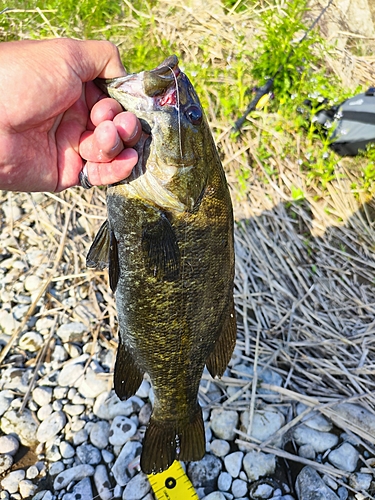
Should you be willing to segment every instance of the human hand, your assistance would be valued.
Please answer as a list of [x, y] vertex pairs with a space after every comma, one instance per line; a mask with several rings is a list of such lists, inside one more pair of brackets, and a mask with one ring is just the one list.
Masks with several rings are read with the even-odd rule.
[[125, 75], [116, 47], [109, 42], [57, 39], [53, 40], [10, 42], [0, 44], [0, 189], [27, 191], [59, 191], [78, 184], [78, 176], [86, 161], [88, 178], [92, 185], [113, 183], [128, 177], [138, 158], [136, 151], [131, 148], [139, 139], [141, 132], [140, 122], [132, 113], [123, 112], [117, 101], [105, 97], [92, 81], [95, 77], [110, 78]]

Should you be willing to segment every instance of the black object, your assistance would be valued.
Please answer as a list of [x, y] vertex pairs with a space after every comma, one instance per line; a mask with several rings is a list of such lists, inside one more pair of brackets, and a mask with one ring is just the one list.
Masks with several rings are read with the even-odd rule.
[[358, 154], [360, 150], [365, 151], [367, 145], [375, 141], [375, 87], [370, 87], [367, 91], [346, 100], [341, 104], [332, 108], [319, 111], [315, 116], [316, 122], [320, 124], [326, 131], [332, 149], [341, 156], [354, 156]]

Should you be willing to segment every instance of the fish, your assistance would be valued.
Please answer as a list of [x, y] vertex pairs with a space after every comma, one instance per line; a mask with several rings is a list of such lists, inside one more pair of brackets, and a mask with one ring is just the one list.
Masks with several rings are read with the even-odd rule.
[[135, 395], [147, 372], [154, 392], [153, 411], [144, 436], [140, 465], [145, 474], [157, 473], [167, 469], [177, 459], [183, 461], [198, 461], [205, 455], [205, 436], [202, 412], [198, 399], [199, 386], [205, 364], [213, 378], [222, 376], [230, 360], [236, 341], [236, 323], [233, 294], [234, 280], [234, 224], [231, 197], [221, 161], [199, 99], [188, 78], [179, 67], [178, 58], [174, 55], [167, 58], [156, 68], [109, 80], [96, 80], [96, 84], [108, 95], [118, 101], [124, 109], [135, 114], [142, 124], [142, 136], [136, 146], [139, 158], [129, 177], [108, 187], [106, 198], [108, 217], [101, 227], [88, 253], [86, 263], [89, 268], [108, 269], [110, 286], [115, 295], [119, 328], [117, 353], [114, 371], [114, 390], [121, 400]]

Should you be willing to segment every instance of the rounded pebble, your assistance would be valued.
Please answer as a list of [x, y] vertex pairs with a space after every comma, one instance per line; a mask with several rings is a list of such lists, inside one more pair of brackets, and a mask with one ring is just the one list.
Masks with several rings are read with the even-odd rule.
[[219, 457], [222, 457], [227, 455], [230, 449], [230, 445], [227, 441], [219, 439], [215, 439], [210, 442], [210, 451], [215, 455]]
[[130, 419], [122, 416], [118, 416], [114, 418], [110, 428], [109, 435], [109, 442], [113, 445], [122, 445], [135, 435], [137, 428], [134, 422]]
[[31, 481], [27, 479], [24, 479], [19, 482], [19, 484], [18, 488], [22, 498], [28, 498], [32, 496], [36, 491], [38, 487], [38, 486]]
[[141, 472], [134, 476], [128, 483], [125, 488], [122, 499], [125, 500], [141, 500], [150, 490], [151, 486], [149, 481], [147, 475]]
[[208, 495], [203, 497], [202, 500], [226, 500], [226, 497], [222, 494], [224, 493], [218, 492], [213, 492]]
[[34, 479], [39, 475], [39, 471], [37, 466], [35, 465], [33, 465], [29, 467], [28, 468], [26, 471], [26, 478], [29, 479]]
[[68, 442], [66, 441], [62, 441], [59, 446], [60, 452], [62, 457], [66, 459], [72, 458], [75, 454], [75, 450], [72, 445]]
[[42, 284], [42, 279], [39, 277], [35, 275], [27, 275], [24, 281], [24, 287], [26, 291], [32, 292], [40, 288]]
[[[268, 499], [272, 497], [275, 498], [274, 488], [269, 484], [265, 483], [261, 483], [259, 484], [255, 484], [255, 487], [252, 488], [251, 493], [251, 498], [258, 499]], [[281, 490], [279, 490], [280, 492], [279, 499], [281, 496]]]
[[20, 469], [9, 473], [0, 483], [4, 490], [8, 491], [11, 494], [16, 493], [18, 490], [18, 486], [20, 481], [22, 481], [25, 477], [25, 471], [21, 469]]
[[83, 443], [83, 444], [77, 447], [76, 452], [79, 459], [81, 463], [85, 464], [96, 465], [100, 463], [101, 461], [101, 454], [99, 450], [92, 445], [87, 443]]
[[240, 452], [235, 452], [224, 457], [224, 461], [225, 467], [227, 471], [233, 478], [237, 478], [241, 470], [244, 453], [239, 451]]
[[221, 460], [213, 455], [206, 454], [201, 461], [193, 462], [189, 463], [187, 471], [191, 481], [195, 488], [204, 487], [214, 487], [216, 481], [222, 469], [222, 464]]
[[54, 481], [54, 486], [55, 490], [60, 490], [67, 487], [70, 482], [74, 480], [75, 481], [79, 481], [86, 477], [92, 476], [94, 473], [94, 469], [91, 465], [85, 464], [81, 464], [67, 469], [59, 473], [56, 477]]
[[63, 387], [73, 387], [71, 386], [77, 387], [81, 382], [83, 378], [84, 371], [85, 369], [83, 364], [77, 363], [75, 364], [65, 365], [58, 375], [58, 384]]
[[350, 472], [354, 472], [356, 468], [359, 457], [359, 452], [351, 444], [347, 443], [343, 443], [343, 444], [328, 454], [328, 458], [329, 462], [333, 465], [339, 469]]
[[213, 409], [211, 413], [211, 428], [214, 434], [220, 439], [227, 440], [229, 441], [234, 439], [236, 435], [235, 432], [238, 422], [238, 414], [235, 410]]
[[129, 481], [135, 472], [134, 468], [129, 469], [129, 465], [133, 462], [136, 456], [140, 455], [142, 449], [142, 445], [136, 441], [128, 441], [122, 448], [120, 453], [117, 458], [112, 469], [112, 473], [116, 481], [119, 486], [125, 486]]
[[33, 332], [25, 332], [27, 333], [23, 334], [19, 340], [19, 347], [30, 352], [35, 352], [39, 351], [42, 347], [44, 343], [44, 339], [43, 338], [39, 333]]
[[37, 431], [37, 438], [39, 442], [43, 443], [52, 439], [63, 429], [66, 423], [66, 415], [62, 412], [54, 412], [48, 417], [42, 421]]
[[26, 407], [20, 416], [13, 408], [4, 413], [4, 414], [0, 420], [0, 426], [4, 434], [15, 434], [23, 445], [28, 446], [33, 446], [37, 440], [37, 431], [38, 425], [34, 418], [32, 413]]
[[223, 472], [219, 475], [218, 480], [218, 487], [220, 491], [229, 491], [230, 488], [232, 484], [232, 476], [227, 472]]
[[111, 484], [108, 476], [107, 469], [105, 465], [98, 465], [95, 470], [94, 477], [94, 482], [99, 496], [101, 500], [112, 500], [113, 497], [111, 489]]
[[32, 392], [32, 397], [34, 402], [35, 402], [41, 407], [50, 403], [51, 403], [52, 397], [52, 388], [48, 387], [36, 387]]
[[298, 445], [311, 444], [311, 445], [317, 453], [321, 453], [336, 446], [338, 442], [339, 438], [334, 434], [325, 432], [321, 432], [308, 427], [303, 424], [296, 428], [293, 432], [293, 437]]
[[0, 455], [0, 475], [1, 475], [11, 468], [13, 464], [13, 458], [11, 455], [3, 454], [4, 455]]
[[276, 464], [276, 459], [274, 455], [268, 454], [261, 452], [250, 451], [244, 456], [243, 463], [243, 467], [248, 477], [249, 481], [256, 481], [261, 477], [273, 474], [275, 472]]
[[60, 337], [63, 343], [74, 342], [78, 342], [82, 340], [83, 334], [87, 332], [87, 327], [83, 323], [77, 322], [72, 322], [60, 326], [56, 332], [57, 336]]
[[97, 421], [93, 426], [90, 432], [90, 439], [91, 443], [99, 449], [103, 449], [107, 447], [109, 442], [110, 424], [106, 421]]
[[19, 448], [19, 444], [20, 444], [18, 440], [15, 436], [11, 435], [3, 435], [5, 436], [0, 436], [0, 454], [7, 454], [13, 456], [16, 454]]

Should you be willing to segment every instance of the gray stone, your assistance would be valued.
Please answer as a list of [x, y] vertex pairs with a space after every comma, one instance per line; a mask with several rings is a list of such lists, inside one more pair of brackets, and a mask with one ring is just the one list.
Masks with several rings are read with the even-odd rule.
[[14, 394], [9, 390], [3, 390], [5, 391], [0, 391], [0, 417], [9, 409], [10, 405], [14, 398]]
[[63, 409], [65, 413], [71, 416], [80, 415], [84, 414], [85, 410], [86, 409], [84, 405], [80, 404], [67, 404], [65, 405], [64, 405]]
[[83, 443], [83, 444], [77, 447], [76, 452], [79, 459], [81, 463], [85, 464], [96, 465], [100, 463], [101, 461], [101, 454], [99, 450], [92, 445], [91, 444]]
[[220, 491], [229, 491], [230, 488], [232, 483], [232, 476], [227, 472], [221, 472], [218, 478], [218, 487]]
[[335, 435], [331, 433], [317, 431], [306, 426], [303, 424], [295, 428], [293, 432], [293, 437], [298, 445], [310, 444], [318, 454], [336, 446], [339, 438]]
[[[270, 484], [264, 483], [257, 483], [251, 490], [251, 498], [258, 499], [264, 499], [277, 498], [274, 493], [274, 489]], [[279, 490], [280, 492], [279, 498], [281, 498], [282, 492], [281, 494], [281, 490]]]
[[79, 363], [73, 364], [66, 364], [60, 372], [58, 378], [58, 384], [63, 387], [78, 387], [83, 379], [84, 369], [85, 371], [84, 365]]
[[227, 441], [220, 439], [215, 439], [210, 442], [210, 452], [219, 457], [221, 457], [225, 456], [229, 453], [230, 449], [230, 445]]
[[122, 500], [140, 500], [149, 492], [151, 487], [147, 475], [141, 472], [140, 472], [131, 479], [126, 486], [123, 495]]
[[134, 398], [130, 398], [125, 401], [121, 401], [114, 393], [110, 392], [102, 392], [96, 399], [93, 409], [93, 413], [99, 418], [105, 420], [111, 420], [117, 416], [129, 416], [140, 408], [135, 402]]
[[206, 454], [201, 461], [195, 462], [189, 462], [187, 472], [190, 478], [192, 483], [195, 488], [198, 488], [202, 486], [207, 487], [214, 487], [217, 479], [222, 469], [222, 463], [220, 459], [210, 454]]
[[339, 497], [328, 487], [315, 470], [310, 467], [306, 466], [301, 471], [297, 477], [295, 486], [298, 497], [299, 500], [339, 500]]
[[104, 371], [100, 372], [95, 372], [92, 368], [88, 367], [85, 373], [84, 378], [79, 385], [78, 390], [81, 395], [86, 398], [96, 398], [102, 393], [106, 392], [108, 388], [108, 376], [103, 377], [103, 375], [106, 375]]
[[[323, 432], [329, 432], [332, 428], [332, 423], [319, 413], [315, 411], [312, 411], [306, 415], [302, 420], [305, 425], [313, 429]], [[299, 415], [308, 408], [307, 406], [302, 403], [299, 403], [296, 408], [297, 415]]]
[[304, 444], [306, 445], [301, 445], [298, 450], [298, 455], [304, 458], [312, 460], [315, 460], [316, 456], [316, 453], [312, 445], [310, 444]]
[[235, 430], [237, 426], [238, 422], [238, 414], [235, 410], [213, 409], [211, 413], [211, 428], [213, 432], [217, 437], [221, 439], [230, 441], [234, 439], [236, 435]]
[[12, 409], [8, 410], [2, 417], [0, 420], [0, 426], [4, 434], [16, 434], [22, 444], [26, 446], [34, 446], [37, 441], [37, 430], [38, 426], [31, 412], [26, 408], [20, 416], [17, 411]]
[[130, 468], [129, 466], [136, 456], [140, 455], [142, 449], [142, 445], [136, 441], [128, 441], [123, 447], [120, 453], [117, 458], [112, 470], [113, 475], [118, 485], [125, 486], [133, 476], [134, 476], [135, 472], [134, 468]]
[[224, 461], [225, 467], [227, 471], [233, 478], [237, 478], [241, 470], [244, 453], [240, 451], [227, 455], [224, 459]]
[[152, 411], [152, 407], [150, 403], [146, 403], [140, 410], [138, 416], [140, 425], [147, 425], [149, 422], [151, 415]]
[[66, 423], [66, 415], [62, 412], [54, 412], [41, 423], [37, 431], [37, 438], [39, 442], [43, 443], [48, 441], [54, 438], [64, 427]]
[[203, 497], [202, 500], [226, 500], [226, 498], [223, 493], [219, 492], [213, 492], [209, 494], [208, 495]]
[[11, 455], [3, 454], [1, 455], [0, 456], [0, 475], [2, 475], [8, 470], [12, 467], [13, 463], [13, 458]]
[[109, 437], [109, 442], [113, 445], [122, 445], [126, 443], [130, 438], [134, 436], [137, 430], [137, 427], [134, 422], [130, 419], [126, 417], [122, 416], [118, 416], [114, 418], [110, 428]]
[[370, 487], [372, 479], [372, 475], [371, 474], [361, 473], [353, 473], [349, 478], [349, 486], [350, 486], [355, 489], [361, 491], [367, 491]]
[[80, 499], [89, 500], [93, 500], [93, 494], [90, 479], [86, 477], [81, 480], [75, 485], [73, 489], [70, 493], [66, 493], [62, 498], [62, 500], [75, 500]]
[[56, 476], [65, 470], [65, 466], [63, 462], [57, 461], [50, 465], [49, 470], [49, 474], [52, 476]]
[[343, 421], [348, 422], [359, 428], [363, 431], [368, 433], [371, 437], [375, 435], [375, 416], [373, 413], [357, 404], [349, 403], [341, 403], [333, 407], [334, 413], [338, 415], [340, 419], [339, 423]]
[[250, 451], [245, 456], [243, 460], [243, 467], [248, 477], [249, 481], [256, 481], [261, 477], [273, 474], [275, 472], [276, 464], [276, 460], [275, 456], [270, 454], [266, 454], [262, 452]]
[[[80, 481], [87, 477], [93, 476], [95, 470], [91, 465], [85, 464], [81, 464], [67, 469], [63, 471], [57, 475], [54, 481], [54, 490], [60, 490], [67, 487], [72, 481]], [[83, 498], [87, 498], [83, 496]]]
[[39, 386], [41, 387], [36, 387], [32, 392], [32, 397], [34, 402], [35, 402], [41, 407], [50, 403], [51, 403], [52, 397], [52, 388], [43, 386]]
[[53, 409], [51, 404], [46, 404], [38, 409], [37, 414], [37, 416], [40, 421], [44, 421], [45, 420], [53, 413]]
[[22, 481], [25, 477], [25, 471], [21, 469], [20, 469], [9, 473], [0, 483], [4, 490], [8, 491], [11, 494], [16, 493], [18, 490], [18, 486], [20, 481]]
[[38, 486], [31, 481], [27, 479], [26, 479], [19, 481], [19, 485], [18, 488], [22, 498], [30, 498], [36, 491], [38, 487]]
[[[254, 412], [254, 413], [251, 431], [251, 436], [256, 439], [262, 442], [266, 440], [270, 437], [276, 432], [284, 425], [285, 421], [285, 417], [281, 412], [274, 410], [258, 410]], [[242, 413], [241, 418], [242, 425], [247, 429], [249, 424], [249, 412], [247, 411]]]
[[30, 331], [23, 334], [19, 340], [19, 347], [24, 350], [31, 352], [36, 352], [38, 351], [43, 347], [44, 341], [43, 337], [38, 333]]
[[87, 441], [88, 437], [88, 431], [84, 428], [74, 432], [73, 437], [73, 443], [76, 447], [77, 446]]
[[94, 482], [99, 496], [101, 500], [110, 500], [113, 498], [111, 484], [108, 476], [107, 469], [105, 465], [98, 465], [95, 470], [94, 477]]
[[328, 458], [331, 464], [338, 468], [338, 469], [350, 472], [354, 472], [356, 468], [359, 456], [359, 452], [351, 444], [344, 442], [341, 446], [329, 453]]
[[108, 446], [109, 440], [110, 424], [106, 421], [97, 421], [93, 426], [90, 432], [90, 440], [93, 445], [102, 450]]
[[62, 441], [59, 446], [60, 452], [62, 457], [66, 459], [72, 458], [75, 454], [75, 450], [72, 445], [68, 442], [66, 441]]
[[114, 455], [110, 452], [108, 450], [102, 449], [101, 452], [104, 462], [109, 464], [109, 463], [113, 462], [114, 458]]
[[78, 342], [82, 341], [83, 335], [88, 332], [88, 327], [82, 323], [78, 322], [72, 322], [60, 326], [56, 332], [57, 336], [60, 337], [63, 343], [74, 342]]
[[234, 496], [234, 497], [238, 498], [243, 497], [247, 494], [248, 487], [247, 486], [247, 482], [240, 479], [235, 479], [232, 484], [231, 490]]
[[0, 454], [7, 454], [13, 456], [16, 454], [19, 448], [19, 442], [17, 438], [15, 436], [11, 435], [2, 435], [4, 436], [0, 436]]
[[337, 495], [339, 496], [340, 500], [347, 500], [349, 496], [349, 494], [347, 488], [340, 486], [337, 490]]

